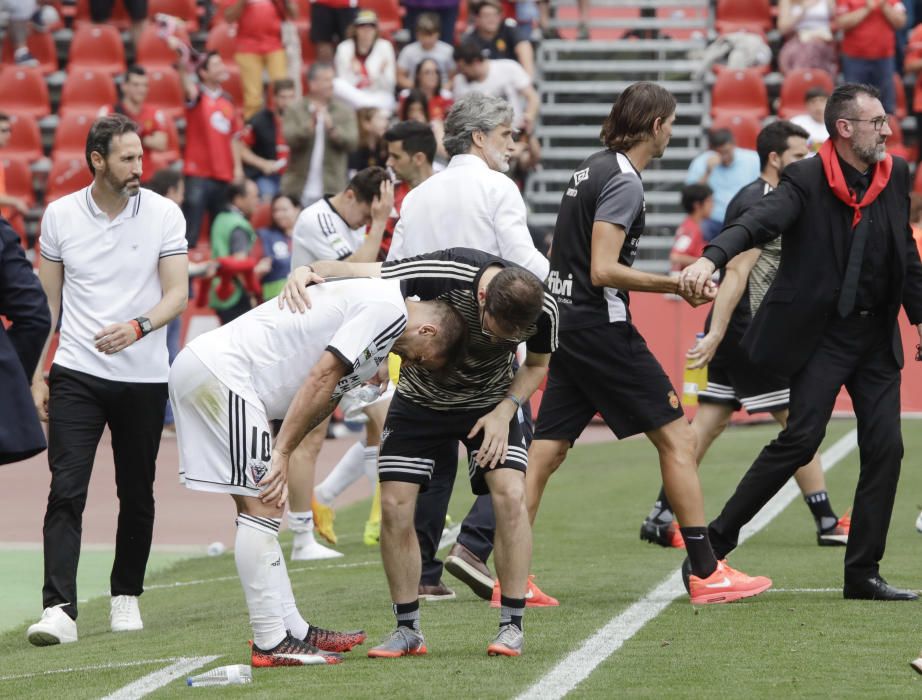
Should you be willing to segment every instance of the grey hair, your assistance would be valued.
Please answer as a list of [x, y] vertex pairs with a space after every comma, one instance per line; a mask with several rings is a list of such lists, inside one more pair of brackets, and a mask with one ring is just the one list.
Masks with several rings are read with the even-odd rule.
[[478, 131], [488, 133], [500, 125], [512, 123], [514, 113], [511, 105], [501, 97], [490, 96], [477, 92], [473, 92], [466, 95], [455, 102], [446, 119], [443, 145], [449, 156], [469, 153], [473, 143], [473, 132]]

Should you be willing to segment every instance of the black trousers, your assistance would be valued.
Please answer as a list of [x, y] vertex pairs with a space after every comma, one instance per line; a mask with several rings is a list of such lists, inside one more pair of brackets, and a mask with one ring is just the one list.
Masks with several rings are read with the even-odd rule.
[[900, 371], [892, 355], [891, 342], [893, 328], [880, 317], [853, 316], [831, 322], [817, 348], [804, 367], [791, 379], [789, 417], [786, 429], [760, 453], [717, 518], [709, 526], [710, 541], [718, 558], [723, 558], [736, 547], [740, 531], [777, 492], [802, 464], [807, 464], [820, 446], [840, 388], [844, 385], [851, 396], [857, 418], [860, 470], [854, 498], [850, 534], [845, 556], [845, 581], [858, 581], [879, 573], [879, 562], [883, 558], [903, 453], [900, 419]]
[[[420, 493], [417, 499], [415, 515], [415, 527], [420, 546], [422, 563], [420, 585], [437, 585], [443, 573], [443, 562], [436, 556], [457, 471], [458, 457], [458, 448], [456, 443], [436, 459], [436, 464], [427, 491]], [[492, 500], [489, 493], [477, 497], [462, 523], [457, 540], [485, 563], [492, 553], [496, 523]], [[533, 423], [530, 405], [527, 401], [522, 407], [523, 419], [522, 423], [527, 447], [531, 445], [533, 434]], [[440, 468], [443, 459], [448, 463]]]
[[110, 578], [111, 595], [140, 595], [151, 545], [154, 516], [153, 482], [167, 395], [167, 383], [131, 383], [112, 381], [53, 365], [50, 378], [49, 421], [49, 457], [51, 484], [43, 530], [44, 546], [43, 608], [67, 603], [63, 610], [75, 620], [77, 615], [76, 575], [80, 551], [83, 513], [96, 451], [105, 426], [111, 430], [119, 510], [114, 561]]

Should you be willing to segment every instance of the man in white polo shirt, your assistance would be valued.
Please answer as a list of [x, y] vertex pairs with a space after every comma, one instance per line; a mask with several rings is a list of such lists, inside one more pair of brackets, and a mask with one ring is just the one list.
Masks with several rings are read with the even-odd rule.
[[167, 394], [168, 362], [165, 325], [185, 309], [189, 290], [184, 218], [177, 204], [140, 186], [143, 148], [134, 121], [115, 113], [95, 120], [86, 139], [86, 161], [95, 178], [91, 185], [49, 204], [42, 219], [40, 279], [51, 308], [53, 330], [61, 317], [61, 334], [48, 385], [42, 375], [48, 343], [33, 377], [32, 392], [40, 417], [49, 423], [50, 492], [44, 523], [43, 617], [27, 631], [29, 642], [39, 646], [77, 641], [77, 574], [82, 517], [96, 450], [105, 426], [111, 430], [119, 506], [114, 563], [110, 579], [112, 632], [139, 630], [143, 627], [138, 605], [151, 543], [154, 517], [153, 481]]
[[[513, 146], [513, 108], [500, 97], [473, 92], [456, 101], [445, 122], [444, 146], [452, 157], [446, 169], [432, 176], [410, 191], [404, 199], [387, 260], [398, 260], [452, 247], [468, 247], [498, 256], [524, 267], [543, 281], [549, 273], [549, 261], [535, 247], [528, 229], [525, 203], [515, 183], [506, 175]], [[445, 568], [470, 586], [477, 595], [488, 600], [493, 597], [494, 579], [486, 563], [491, 553], [495, 524], [492, 501], [488, 496], [479, 496], [463, 522], [458, 539], [446, 558]], [[441, 582], [442, 564], [436, 557], [453, 483], [451, 470], [435, 470], [429, 489], [418, 497], [415, 522], [422, 558], [422, 575], [419, 587], [419, 596], [429, 601], [453, 599], [455, 593]], [[529, 580], [527, 598], [528, 606], [557, 605], [556, 601], [546, 596]], [[527, 402], [518, 413], [529, 443], [531, 433], [531, 416]]]

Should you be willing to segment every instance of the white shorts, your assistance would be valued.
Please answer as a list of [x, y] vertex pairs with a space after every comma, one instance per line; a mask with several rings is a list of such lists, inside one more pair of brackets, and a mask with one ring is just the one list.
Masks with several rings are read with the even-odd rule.
[[246, 401], [217, 379], [190, 349], [184, 349], [174, 360], [169, 377], [169, 394], [174, 414], [179, 453], [180, 480], [190, 489], [257, 497], [260, 491], [256, 484], [268, 471], [271, 463], [272, 432], [263, 405]]

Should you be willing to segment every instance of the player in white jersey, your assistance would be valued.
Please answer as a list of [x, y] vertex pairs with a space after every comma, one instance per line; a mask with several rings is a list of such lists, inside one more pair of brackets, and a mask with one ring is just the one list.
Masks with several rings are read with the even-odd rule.
[[[292, 314], [271, 300], [222, 327], [195, 339], [177, 357], [170, 371], [169, 390], [175, 414], [181, 473], [188, 488], [231, 494], [238, 510], [235, 560], [247, 602], [253, 634], [252, 665], [269, 666], [338, 663], [343, 658], [335, 652], [346, 651], [365, 640], [365, 632], [337, 633], [310, 626], [298, 612], [278, 541], [278, 531], [287, 494], [287, 474], [290, 455], [306, 434], [330, 413], [343, 393], [373, 377], [391, 349], [409, 364], [435, 369], [452, 362], [464, 345], [466, 326], [462, 316], [445, 303], [405, 301], [396, 281], [359, 279], [328, 282], [312, 294], [312, 308], [305, 314]], [[270, 421], [282, 419], [281, 427], [273, 440]]]
[[[342, 192], [321, 199], [301, 212], [296, 222], [292, 237], [292, 263], [295, 267], [309, 264], [317, 260], [348, 260], [352, 262], [372, 262], [376, 260], [393, 206], [393, 186], [385, 170], [378, 167], [369, 167], [357, 173]], [[312, 560], [339, 557], [341, 553], [320, 544], [314, 539], [314, 529], [332, 544], [337, 544], [332, 525], [333, 510], [312, 499], [316, 460], [327, 432], [327, 422], [325, 421], [308, 434], [292, 458], [290, 480], [290, 510], [288, 514], [288, 524], [294, 535], [291, 560]], [[386, 408], [369, 427], [368, 444], [377, 446], [379, 433], [374, 426], [383, 423]]]

